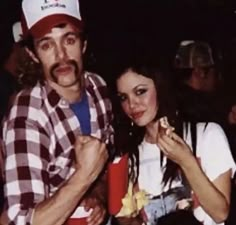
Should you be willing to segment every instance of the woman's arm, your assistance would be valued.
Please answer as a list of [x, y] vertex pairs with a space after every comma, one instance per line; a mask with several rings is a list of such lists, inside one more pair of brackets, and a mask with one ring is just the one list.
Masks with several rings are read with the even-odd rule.
[[175, 162], [180, 166], [184, 173], [192, 189], [196, 195], [201, 205], [206, 212], [218, 223], [223, 221], [227, 218], [229, 211], [230, 198], [230, 194], [231, 170], [228, 170], [216, 177], [212, 183], [207, 176], [203, 171], [199, 165], [196, 158], [194, 157], [190, 148], [177, 134], [173, 133], [169, 136], [165, 135], [158, 137], [158, 144], [160, 145], [161, 149], [167, 157]]
[[181, 166], [182, 169], [192, 189], [197, 197], [200, 204], [209, 216], [211, 216], [214, 221], [218, 223], [225, 221], [228, 215], [229, 211], [230, 200], [231, 184], [231, 170], [227, 171], [219, 176], [212, 182], [209, 180], [200, 167], [197, 161], [195, 160], [190, 160]]

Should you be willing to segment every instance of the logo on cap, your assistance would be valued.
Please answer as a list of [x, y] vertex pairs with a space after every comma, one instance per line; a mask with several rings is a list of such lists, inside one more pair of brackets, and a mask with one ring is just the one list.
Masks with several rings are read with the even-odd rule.
[[51, 8], [57, 8], [55, 7], [62, 8], [66, 8], [66, 6], [67, 5], [58, 3], [58, 0], [53, 0], [54, 2], [55, 3], [50, 3], [50, 0], [44, 0], [44, 4], [45, 5], [41, 6], [41, 10], [43, 10]]

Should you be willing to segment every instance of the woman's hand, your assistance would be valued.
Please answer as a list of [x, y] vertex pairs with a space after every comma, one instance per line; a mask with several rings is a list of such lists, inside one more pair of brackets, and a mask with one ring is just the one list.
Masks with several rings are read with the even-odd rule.
[[185, 141], [174, 132], [171, 132], [167, 134], [159, 134], [157, 137], [157, 143], [164, 154], [167, 157], [171, 160], [178, 164], [178, 165], [183, 166], [185, 162], [186, 163], [190, 163], [190, 159], [195, 159], [190, 148]]

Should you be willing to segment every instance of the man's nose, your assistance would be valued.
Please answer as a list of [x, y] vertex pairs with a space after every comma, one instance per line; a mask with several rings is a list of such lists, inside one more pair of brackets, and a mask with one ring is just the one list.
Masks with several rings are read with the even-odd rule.
[[67, 55], [65, 47], [60, 45], [57, 45], [56, 48], [56, 56], [59, 61], [64, 60], [66, 59]]

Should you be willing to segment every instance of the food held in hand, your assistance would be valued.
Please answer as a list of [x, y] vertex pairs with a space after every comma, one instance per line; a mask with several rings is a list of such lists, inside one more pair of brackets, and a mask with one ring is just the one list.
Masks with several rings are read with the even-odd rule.
[[159, 128], [159, 132], [162, 133], [166, 134], [166, 135], [170, 136], [171, 134], [175, 129], [175, 128], [170, 125], [168, 121], [168, 118], [166, 117], [162, 117], [161, 119], [160, 117], [159, 124], [160, 124]]

